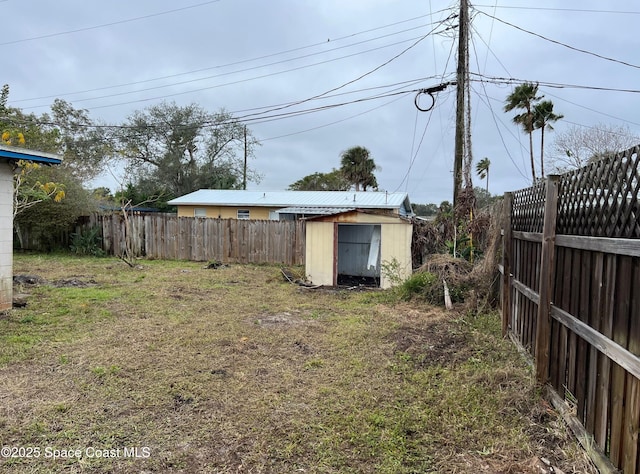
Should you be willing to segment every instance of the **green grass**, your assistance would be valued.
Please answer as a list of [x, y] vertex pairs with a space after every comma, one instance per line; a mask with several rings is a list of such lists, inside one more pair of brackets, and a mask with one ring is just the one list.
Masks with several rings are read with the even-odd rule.
[[[22, 289], [32, 294], [27, 308], [11, 310], [0, 322], [0, 446], [48, 446], [63, 449], [149, 447], [150, 456], [142, 458], [0, 459], [1, 472], [100, 472], [417, 473], [440, 472], [525, 472], [536, 456], [544, 456], [568, 472], [570, 466], [579, 466], [576, 472], [590, 472], [554, 414], [539, 422], [543, 408], [528, 368], [511, 345], [499, 337], [500, 321], [496, 314], [463, 317], [433, 307], [398, 301], [391, 293], [308, 290], [284, 282], [277, 266], [237, 266], [205, 271], [203, 263], [144, 261], [135, 270], [114, 259], [21, 255], [15, 258], [15, 273], [40, 275], [50, 282], [72, 278], [93, 283], [83, 287], [40, 286]], [[546, 449], [543, 440], [559, 448]]]

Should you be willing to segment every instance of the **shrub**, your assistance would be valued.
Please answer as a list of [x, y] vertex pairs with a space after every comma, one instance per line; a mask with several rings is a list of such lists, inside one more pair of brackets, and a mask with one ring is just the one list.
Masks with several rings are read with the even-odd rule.
[[102, 238], [100, 234], [100, 229], [97, 225], [82, 232], [75, 233], [71, 235], [72, 240], [70, 247], [71, 252], [80, 255], [102, 257], [106, 255], [106, 254], [102, 248]]
[[432, 287], [437, 280], [437, 278], [434, 274], [427, 272], [421, 272], [419, 273], [415, 273], [403, 282], [399, 287], [399, 295], [401, 299], [409, 300], [415, 295], [419, 296], [425, 294], [428, 290], [428, 288]]

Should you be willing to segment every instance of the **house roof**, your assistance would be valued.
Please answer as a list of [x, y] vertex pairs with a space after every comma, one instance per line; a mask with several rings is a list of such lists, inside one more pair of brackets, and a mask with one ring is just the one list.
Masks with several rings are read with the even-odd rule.
[[0, 145], [0, 159], [7, 161], [15, 161], [24, 160], [37, 163], [50, 164], [62, 164], [62, 157], [58, 155], [21, 148], [12, 146]]
[[281, 207], [327, 208], [352, 209], [356, 207], [362, 209], [398, 209], [401, 215], [412, 215], [411, 206], [407, 193], [336, 191], [258, 191], [236, 190], [218, 190], [202, 189], [169, 201], [169, 205], [220, 206], [248, 206], [276, 208]]

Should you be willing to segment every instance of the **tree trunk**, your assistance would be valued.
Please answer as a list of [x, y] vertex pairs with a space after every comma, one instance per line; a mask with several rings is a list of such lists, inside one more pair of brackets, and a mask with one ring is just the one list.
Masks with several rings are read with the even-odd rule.
[[543, 159], [544, 153], [544, 138], [545, 126], [541, 127], [541, 150], [540, 154], [541, 158], [540, 157], [541, 171], [541, 178], [544, 178], [545, 174], [544, 169], [544, 157]]
[[532, 182], [535, 184], [536, 179], [535, 164], [533, 148], [533, 138], [532, 131], [529, 131], [530, 151], [530, 159], [532, 175]]
[[24, 250], [24, 244], [22, 232], [18, 223], [14, 221], [14, 226], [16, 234], [18, 238], [19, 244], [21, 250]]

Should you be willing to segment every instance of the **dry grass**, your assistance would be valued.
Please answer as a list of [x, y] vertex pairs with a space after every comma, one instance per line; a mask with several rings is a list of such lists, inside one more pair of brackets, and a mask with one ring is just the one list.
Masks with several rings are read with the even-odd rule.
[[[465, 318], [427, 306], [392, 302], [388, 293], [308, 290], [284, 282], [278, 267], [241, 265], [206, 271], [201, 263], [145, 261], [135, 270], [115, 260], [64, 257], [18, 256], [14, 272], [39, 275], [48, 281], [73, 280], [74, 285], [40, 285], [23, 290], [32, 293], [28, 306], [0, 318], [0, 446], [40, 447], [40, 458], [0, 458], [1, 472], [98, 472], [321, 473], [538, 472], [542, 456], [565, 472], [593, 472], [553, 411], [538, 399], [528, 369], [512, 346], [498, 337], [499, 322], [494, 314]], [[81, 458], [54, 460], [45, 458], [45, 447], [82, 450]], [[86, 448], [121, 449], [120, 458], [89, 457]], [[149, 447], [149, 457], [122, 458], [124, 448]]]

